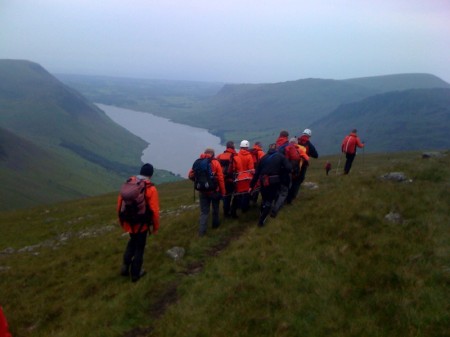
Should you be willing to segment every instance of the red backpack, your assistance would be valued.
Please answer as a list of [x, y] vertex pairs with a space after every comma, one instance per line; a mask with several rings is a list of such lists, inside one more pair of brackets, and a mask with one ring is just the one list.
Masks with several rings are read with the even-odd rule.
[[120, 194], [122, 198], [122, 202], [119, 214], [119, 218], [121, 222], [126, 222], [131, 225], [142, 224], [148, 221], [149, 219], [150, 210], [148, 209], [145, 195], [147, 187], [153, 186], [153, 184], [143, 180], [131, 176], [121, 187]]

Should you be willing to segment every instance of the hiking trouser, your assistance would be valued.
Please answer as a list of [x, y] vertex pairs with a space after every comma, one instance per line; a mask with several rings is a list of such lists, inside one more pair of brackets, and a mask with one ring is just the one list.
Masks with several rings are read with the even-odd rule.
[[281, 184], [279, 188], [278, 194], [277, 198], [273, 207], [273, 212], [276, 213], [281, 209], [285, 202], [288, 195], [289, 187], [288, 185], [282, 184]]
[[199, 231], [199, 235], [204, 235], [207, 230], [210, 210], [212, 207], [212, 227], [215, 228], [219, 227], [220, 223], [219, 213], [220, 197], [219, 193], [206, 194], [208, 193], [200, 193], [200, 208]]
[[242, 194], [237, 194], [233, 196], [233, 198], [231, 206], [231, 214], [232, 216], [236, 216], [237, 209], [241, 209], [244, 212], [248, 211], [250, 207], [250, 194], [248, 193], [240, 193]]
[[305, 179], [307, 169], [309, 165], [306, 164], [306, 163], [301, 166], [298, 179], [299, 179], [299, 185], [301, 185]]
[[262, 199], [259, 223], [261, 225], [263, 225], [264, 221], [270, 212], [272, 207], [272, 205], [277, 196], [277, 195], [280, 185], [278, 182], [277, 184], [273, 184], [265, 187], [261, 187], [260, 191]]
[[231, 208], [232, 196], [234, 189], [234, 182], [225, 182], [226, 194], [223, 198], [223, 211], [225, 216], [229, 216], [230, 214]]
[[348, 174], [352, 166], [353, 161], [356, 155], [356, 153], [352, 154], [346, 153], [346, 161], [344, 169], [344, 173], [347, 174]]
[[297, 196], [300, 188], [301, 182], [302, 181], [298, 178], [294, 179], [292, 179], [290, 189], [289, 187], [288, 195], [286, 199], [286, 201], [289, 205]]
[[130, 273], [132, 278], [139, 278], [143, 262], [143, 258], [148, 232], [149, 231], [137, 233], [129, 233], [130, 238], [127, 244], [123, 257], [123, 264], [129, 268], [130, 268]]

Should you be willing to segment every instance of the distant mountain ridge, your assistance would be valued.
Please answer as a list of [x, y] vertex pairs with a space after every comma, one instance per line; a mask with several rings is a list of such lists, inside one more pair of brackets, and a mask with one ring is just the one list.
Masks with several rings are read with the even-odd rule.
[[314, 145], [318, 147], [323, 154], [340, 153], [340, 145], [343, 137], [356, 127], [360, 136], [366, 143], [365, 151], [376, 152], [393, 152], [415, 150], [450, 149], [450, 88], [436, 88], [434, 89], [414, 89], [389, 92], [369, 97], [360, 101], [342, 105], [328, 115], [313, 123], [311, 127], [314, 131]]
[[[294, 136], [299, 134], [304, 128], [313, 127], [313, 135], [318, 121], [324, 118], [343, 105], [359, 102], [370, 97], [390, 92], [400, 92], [405, 90], [420, 89], [449, 88], [450, 84], [433, 75], [417, 73], [418, 74], [398, 74], [340, 80], [310, 78], [278, 83], [246, 84], [225, 84], [219, 90], [216, 83], [207, 90], [180, 82], [176, 87], [177, 97], [166, 94], [157, 99], [152, 95], [154, 83], [147, 86], [141, 81], [134, 91], [131, 87], [126, 88], [128, 92], [134, 92], [131, 99], [118, 101], [119, 106], [149, 112], [171, 119], [176, 122], [204, 128], [221, 137], [222, 141], [234, 140], [236, 143], [245, 138], [252, 142], [258, 140], [266, 146], [275, 140], [281, 129], [286, 129]], [[120, 80], [116, 78], [114, 83], [105, 79], [101, 84], [97, 78], [91, 80], [87, 77], [80, 78], [68, 76], [65, 80], [93, 100], [100, 103], [116, 96], [119, 88], [123, 88], [125, 84], [132, 85], [127, 79], [119, 86]], [[346, 130], [352, 128], [354, 116], [346, 116], [342, 122], [347, 125]], [[326, 136], [334, 134], [334, 129], [331, 125], [329, 130], [322, 134]], [[183, 92], [188, 97], [197, 96], [198, 100], [182, 99]], [[429, 99], [432, 106], [434, 97], [430, 95]]]

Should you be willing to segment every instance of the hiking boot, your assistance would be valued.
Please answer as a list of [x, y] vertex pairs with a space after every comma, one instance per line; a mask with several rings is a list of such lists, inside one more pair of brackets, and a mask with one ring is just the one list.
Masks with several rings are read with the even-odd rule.
[[125, 277], [129, 277], [130, 276], [129, 265], [123, 264], [121, 268], [120, 275]]
[[147, 273], [146, 272], [145, 270], [141, 270], [139, 274], [139, 276], [132, 276], [131, 282], [132, 280], [132, 282], [136, 282]]

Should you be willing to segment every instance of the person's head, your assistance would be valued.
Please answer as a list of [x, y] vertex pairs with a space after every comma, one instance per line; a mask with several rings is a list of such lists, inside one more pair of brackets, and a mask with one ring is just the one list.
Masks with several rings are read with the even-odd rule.
[[272, 150], [276, 150], [277, 148], [277, 144], [275, 143], [273, 143], [269, 145], [269, 151]]
[[263, 146], [261, 142], [260, 141], [256, 141], [254, 144], [254, 147], [257, 147], [262, 148]]
[[352, 133], [356, 133], [355, 134], [357, 133], [357, 129], [352, 129]]
[[242, 140], [240, 144], [240, 148], [248, 149], [249, 147], [249, 141], [247, 140]]
[[236, 149], [235, 148], [235, 146], [233, 141], [228, 141], [226, 144], [226, 148]]
[[309, 129], [305, 129], [302, 134], [307, 136], [310, 137], [312, 136], [312, 131]]
[[284, 130], [280, 131], [280, 132], [279, 136], [282, 137], [288, 137], [289, 135], [288, 131]]
[[204, 154], [209, 155], [212, 157], [216, 156], [215, 155], [215, 153], [214, 149], [210, 148], [206, 148], [208, 149], [205, 149]]
[[298, 139], [294, 137], [291, 137], [289, 142], [293, 144], [298, 144]]
[[154, 170], [153, 166], [151, 164], [147, 163], [143, 165], [140, 170], [140, 175], [148, 177], [152, 177]]

